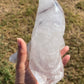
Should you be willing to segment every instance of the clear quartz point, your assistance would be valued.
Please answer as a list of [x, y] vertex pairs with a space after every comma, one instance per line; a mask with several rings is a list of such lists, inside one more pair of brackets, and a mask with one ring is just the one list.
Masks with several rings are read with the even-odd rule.
[[[63, 38], [65, 30], [65, 20], [64, 13], [62, 9], [57, 0], [39, 0], [39, 5], [36, 18], [35, 24], [32, 35], [31, 42], [29, 42], [27, 47], [28, 49], [29, 60], [30, 60], [29, 66], [32, 72], [36, 78], [38, 80], [39, 84], [55, 84], [63, 78], [64, 74], [64, 69], [60, 53], [61, 49], [65, 46], [65, 43]], [[16, 63], [17, 57], [17, 52], [11, 56], [9, 60], [14, 63]]]

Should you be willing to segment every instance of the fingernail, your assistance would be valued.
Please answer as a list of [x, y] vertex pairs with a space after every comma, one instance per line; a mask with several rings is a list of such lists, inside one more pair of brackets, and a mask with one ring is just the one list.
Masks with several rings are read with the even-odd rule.
[[17, 38], [17, 43], [19, 47], [21, 47], [19, 39], [21, 38]]

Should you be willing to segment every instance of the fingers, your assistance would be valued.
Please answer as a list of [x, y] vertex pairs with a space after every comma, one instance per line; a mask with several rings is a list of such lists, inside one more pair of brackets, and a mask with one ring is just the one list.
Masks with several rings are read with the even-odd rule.
[[27, 46], [23, 39], [19, 38], [17, 39], [18, 47], [18, 53], [17, 58], [16, 71], [16, 79], [15, 84], [25, 84], [25, 69], [26, 67], [25, 66], [27, 58]]
[[69, 46], [65, 46], [61, 51], [61, 56], [64, 56], [69, 50]]
[[27, 46], [24, 40], [20, 38], [17, 38], [18, 47], [18, 51], [17, 62], [17, 66], [21, 68], [22, 67], [25, 65], [27, 58]]
[[25, 63], [27, 56], [27, 46], [23, 39], [19, 38], [18, 37], [17, 41], [19, 44], [18, 48], [19, 46], [18, 54], [18, 62], [21, 63]]
[[63, 60], [63, 64], [64, 66], [69, 62], [70, 58], [70, 55], [66, 55], [63, 59], [62, 62]]

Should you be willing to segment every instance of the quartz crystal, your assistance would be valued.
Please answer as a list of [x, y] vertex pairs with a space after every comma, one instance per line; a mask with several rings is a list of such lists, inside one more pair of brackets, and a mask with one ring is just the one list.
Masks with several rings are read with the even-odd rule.
[[[37, 14], [34, 28], [32, 34], [31, 42], [29, 43], [27, 48], [28, 48], [29, 61], [30, 60], [29, 66], [32, 72], [36, 78], [38, 80], [39, 84], [55, 84], [63, 78], [64, 74], [64, 69], [60, 53], [60, 51], [65, 45], [63, 37], [65, 29], [65, 20], [64, 13], [62, 9], [57, 0], [39, 0], [39, 4]], [[10, 61], [15, 63], [17, 59], [17, 52], [10, 57]]]

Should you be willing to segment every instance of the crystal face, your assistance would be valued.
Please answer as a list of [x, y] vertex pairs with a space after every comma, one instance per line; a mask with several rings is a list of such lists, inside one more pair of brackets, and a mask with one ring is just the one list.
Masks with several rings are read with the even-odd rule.
[[[62, 61], [60, 53], [60, 51], [65, 45], [63, 37], [65, 29], [65, 20], [64, 13], [61, 7], [57, 1], [55, 0], [39, 0], [39, 5], [36, 18], [35, 24], [32, 35], [31, 42], [29, 43], [27, 49], [28, 47], [28, 53], [30, 62], [29, 65], [32, 72], [37, 79], [39, 83], [40, 84], [55, 84], [60, 80], [63, 78], [64, 74], [64, 70]], [[10, 61], [15, 63], [17, 59], [17, 52], [11, 56], [9, 60], [10, 60]]]

